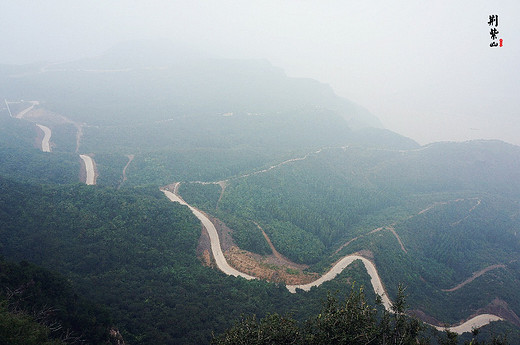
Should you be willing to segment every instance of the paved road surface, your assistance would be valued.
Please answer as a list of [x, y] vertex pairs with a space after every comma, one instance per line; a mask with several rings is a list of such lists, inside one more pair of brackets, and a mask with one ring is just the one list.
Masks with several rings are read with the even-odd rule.
[[44, 132], [44, 137], [43, 137], [41, 146], [43, 152], [51, 152], [50, 147], [50, 139], [52, 134], [50, 129], [47, 127], [39, 124], [35, 124]]
[[[371, 283], [376, 293], [382, 297], [382, 302], [387, 311], [391, 311], [391, 302], [384, 288], [375, 266], [370, 260], [358, 255], [347, 255], [339, 261], [326, 273], [321, 277], [315, 281], [307, 284], [299, 285], [287, 285], [287, 289], [294, 294], [298, 288], [308, 292], [313, 287], [318, 286], [325, 282], [333, 279], [355, 260], [361, 260], [371, 278]], [[185, 202], [181, 197], [167, 190], [162, 190], [165, 195], [173, 202], [179, 202], [180, 204], [188, 206], [193, 213], [202, 223], [207, 230], [210, 236], [212, 252], [218, 267], [221, 271], [229, 275], [240, 276], [249, 280], [257, 278], [240, 272], [229, 265], [226, 260], [221, 249], [218, 234], [214, 226], [209, 219], [200, 211]], [[451, 331], [460, 334], [467, 332], [471, 332], [473, 328], [481, 327], [493, 321], [504, 320], [496, 315], [486, 314], [480, 314], [457, 326], [448, 327]], [[437, 329], [442, 331], [446, 327], [439, 327], [429, 324]], [[177, 183], [174, 188], [176, 191]]]
[[94, 163], [91, 157], [87, 155], [80, 155], [80, 158], [84, 161], [86, 169], [86, 184], [89, 185], [95, 185], [95, 176]]

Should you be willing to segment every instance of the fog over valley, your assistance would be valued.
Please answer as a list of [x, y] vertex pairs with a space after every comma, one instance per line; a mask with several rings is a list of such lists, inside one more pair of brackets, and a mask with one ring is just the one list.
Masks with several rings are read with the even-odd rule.
[[[442, 1], [426, 4], [403, 0], [397, 4], [380, 1], [370, 2], [332, 1], [325, 4], [315, 1], [269, 1], [255, 2], [219, 1], [212, 2], [190, 1], [152, 1], [145, 3], [138, 1], [66, 1], [52, 0], [44, 2], [23, 1], [5, 3], [0, 16], [2, 29], [0, 62], [17, 64], [44, 61], [66, 61], [100, 54], [118, 43], [133, 40], [166, 39], [210, 56], [229, 58], [262, 58], [283, 69], [289, 76], [311, 78], [330, 85], [336, 93], [366, 108], [379, 118], [385, 127], [425, 144], [436, 141], [479, 139], [499, 139], [518, 145], [520, 99], [517, 97], [520, 79], [517, 63], [520, 57], [520, 25], [516, 19], [520, 14], [520, 5], [515, 1]], [[499, 16], [499, 35], [505, 45], [499, 49], [490, 48], [488, 17], [491, 13]]]
[[404, 344], [520, 344], [520, 124], [519, 117], [520, 5], [513, 1], [360, 2], [350, 1], [121, 1], [19, 1], [3, 4], [0, 13], [0, 327], [0, 344], [102, 344], [106, 345], [191, 344], [305, 344]]

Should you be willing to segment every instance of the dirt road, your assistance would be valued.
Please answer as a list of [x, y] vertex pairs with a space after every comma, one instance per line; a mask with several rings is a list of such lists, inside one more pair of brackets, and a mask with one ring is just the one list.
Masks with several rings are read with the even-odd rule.
[[382, 297], [383, 304], [387, 310], [391, 310], [391, 303], [381, 281], [374, 264], [364, 257], [357, 255], [347, 255], [334, 265], [330, 270], [317, 280], [308, 284], [300, 285], [288, 285], [287, 287], [290, 292], [295, 293], [297, 288], [308, 292], [312, 287], [318, 286], [325, 282], [333, 279], [354, 261], [361, 260], [371, 278], [371, 283], [375, 293]]
[[173, 202], [177, 202], [183, 205], [188, 206], [194, 215], [201, 221], [203, 225], [206, 229], [208, 233], [210, 238], [211, 246], [212, 253], [218, 268], [226, 274], [238, 277], [239, 276], [249, 280], [256, 279], [255, 277], [248, 275], [237, 270], [230, 266], [225, 258], [220, 245], [220, 242], [216, 228], [213, 224], [202, 212], [186, 203], [184, 200], [177, 195], [167, 190], [162, 190], [165, 195]]
[[[347, 267], [356, 260], [361, 260], [365, 267], [371, 279], [371, 284], [376, 294], [381, 295], [384, 308], [392, 313], [391, 302], [379, 276], [375, 265], [369, 260], [359, 255], [354, 254], [345, 256], [340, 260], [324, 275], [313, 282], [307, 284], [297, 285], [285, 285], [290, 292], [295, 293], [297, 289], [308, 291], [313, 287], [318, 287], [323, 283], [333, 279]], [[225, 258], [221, 248], [218, 233], [214, 225], [205, 214], [185, 202], [177, 193], [179, 182], [173, 185], [173, 192], [166, 189], [161, 189], [169, 200], [188, 206], [193, 213], [202, 223], [210, 235], [211, 249], [218, 268], [227, 275], [239, 276], [249, 280], [257, 278], [241, 272], [230, 266]], [[481, 327], [493, 321], [504, 320], [496, 315], [488, 314], [480, 314], [470, 319], [459, 325], [447, 328], [451, 331], [460, 334], [467, 332], [471, 332], [473, 328]], [[447, 327], [441, 327], [429, 324], [439, 330], [443, 330]]]
[[44, 132], [44, 136], [42, 140], [41, 147], [43, 152], [51, 152], [50, 147], [50, 139], [52, 134], [50, 129], [47, 127], [39, 124], [35, 124]]
[[467, 279], [461, 283], [454, 287], [449, 289], [442, 289], [442, 291], [449, 292], [455, 291], [461, 288], [487, 272], [494, 269], [501, 268], [505, 268], [505, 265], [501, 264], [499, 264], [495, 265], [489, 266], [479, 271], [473, 273], [472, 276]]
[[88, 185], [95, 185], [95, 173], [94, 164], [95, 164], [93, 160], [90, 156], [86, 155], [80, 155], [80, 157], [83, 161], [85, 165], [86, 171], [86, 179], [85, 183]]

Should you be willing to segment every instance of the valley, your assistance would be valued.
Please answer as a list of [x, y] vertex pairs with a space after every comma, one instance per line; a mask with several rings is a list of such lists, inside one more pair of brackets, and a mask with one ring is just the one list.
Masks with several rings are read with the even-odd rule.
[[[381, 296], [383, 305], [387, 310], [391, 312], [391, 302], [378, 274], [375, 265], [365, 257], [358, 255], [347, 255], [333, 265], [331, 269], [314, 281], [303, 285], [286, 285], [287, 289], [292, 293], [296, 293], [298, 288], [307, 292], [313, 287], [318, 287], [323, 283], [333, 279], [354, 261], [358, 259], [362, 261], [371, 279], [371, 284], [375, 293]], [[239, 276], [249, 280], [258, 278], [238, 271], [230, 266], [223, 255], [217, 231], [211, 220], [200, 211], [186, 203], [178, 194], [178, 187], [179, 183], [175, 183], [171, 188], [173, 192], [167, 189], [161, 189], [166, 196], [173, 202], [177, 202], [188, 207], [201, 222], [208, 233], [210, 237], [212, 254], [219, 269], [226, 274], [237, 277]], [[474, 328], [478, 328], [488, 324], [494, 321], [505, 320], [499, 316], [485, 313], [476, 315], [454, 326], [440, 325], [430, 325], [441, 331], [446, 329], [459, 334], [469, 332]], [[505, 266], [497, 265], [483, 270], [453, 289], [443, 290], [450, 292], [459, 288], [483, 274], [492, 269]], [[402, 249], [406, 253], [402, 243], [397, 234], [393, 231], [397, 238]], [[426, 209], [419, 212], [421, 214], [435, 206], [431, 206]], [[273, 167], [260, 172], [265, 172], [275, 167]], [[279, 165], [289, 162], [285, 161]]]
[[[4, 91], [5, 110], [0, 110], [1, 153], [0, 181], [3, 187], [0, 240], [1, 254], [10, 260], [25, 260], [62, 273], [79, 293], [109, 309], [124, 338], [131, 344], [170, 343], [208, 344], [213, 334], [225, 331], [239, 314], [264, 316], [273, 313], [292, 313], [300, 322], [315, 314], [329, 292], [344, 296], [352, 286], [365, 286], [368, 299], [381, 295], [383, 309], [390, 311], [401, 283], [407, 287], [407, 312], [430, 325], [425, 332], [448, 329], [468, 339], [472, 327], [483, 327], [485, 335], [497, 329], [516, 333], [520, 327], [519, 258], [520, 148], [498, 141], [420, 144], [380, 128], [350, 128], [349, 115], [356, 109], [356, 124], [366, 115], [369, 124], [371, 117], [317, 83], [289, 78], [268, 64], [256, 61], [245, 61], [238, 72], [221, 60], [200, 60], [197, 66], [171, 66], [161, 70], [137, 67], [107, 68], [102, 61], [92, 60], [89, 68], [63, 65], [11, 77], [12, 90]], [[294, 98], [282, 98], [284, 87], [296, 89]], [[21, 97], [40, 101], [13, 102]], [[31, 189], [35, 199], [26, 196]]]

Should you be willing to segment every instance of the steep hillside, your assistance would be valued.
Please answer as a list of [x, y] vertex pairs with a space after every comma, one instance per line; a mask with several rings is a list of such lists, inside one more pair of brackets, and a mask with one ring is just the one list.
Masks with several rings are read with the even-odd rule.
[[[224, 219], [227, 215], [258, 224], [266, 231], [275, 247], [284, 255], [297, 262], [314, 265], [315, 270], [322, 271], [343, 255], [362, 251], [373, 259], [392, 296], [399, 281], [409, 286], [411, 307], [445, 322], [455, 322], [481, 310], [496, 310], [501, 305], [511, 321], [520, 325], [520, 308], [516, 285], [519, 281], [517, 262], [520, 253], [519, 180], [520, 148], [500, 142], [478, 142], [439, 144], [407, 151], [354, 148], [326, 149], [279, 165], [272, 169], [226, 181], [226, 187], [221, 196], [210, 191], [211, 185], [206, 185], [197, 192], [191, 187], [184, 192], [188, 200]], [[236, 229], [236, 240], [249, 250], [263, 252], [261, 241], [243, 241], [241, 231], [248, 234], [247, 239], [255, 238], [248, 227]], [[498, 268], [485, 274], [474, 284], [466, 284], [455, 291], [446, 291], [487, 267]], [[204, 195], [213, 202], [203, 203]]]
[[[318, 277], [344, 256], [355, 253], [373, 262], [392, 300], [396, 295], [399, 282], [408, 286], [410, 312], [433, 324], [455, 323], [487, 311], [509, 320], [496, 327], [520, 327], [520, 266], [520, 147], [497, 141], [474, 141], [462, 143], [437, 143], [424, 146], [383, 128], [367, 111], [335, 95], [331, 88], [313, 80], [290, 78], [266, 61], [217, 59], [193, 53], [188, 60], [174, 48], [164, 46], [154, 60], [148, 57], [158, 50], [130, 45], [113, 50], [101, 57], [69, 63], [34, 66], [0, 66], [0, 97], [6, 99], [0, 110], [0, 254], [13, 261], [26, 260], [64, 275], [78, 294], [105, 306], [126, 340], [132, 344], [171, 343], [207, 344], [213, 334], [231, 326], [229, 315], [291, 312], [300, 321], [317, 311], [328, 290], [346, 292], [351, 283], [371, 284], [365, 268], [357, 261], [336, 278], [306, 292], [290, 293], [282, 283], [290, 276]], [[229, 277], [215, 268], [207, 235], [189, 209], [169, 201], [159, 190], [164, 185], [207, 214], [220, 233], [224, 254], [249, 276], [258, 271], [269, 272], [270, 282]], [[88, 154], [96, 163], [92, 173], [99, 186], [85, 186], [86, 164], [80, 163], [79, 154]], [[47, 152], [43, 152], [45, 133], [39, 123], [52, 132]]]
[[291, 78], [265, 60], [238, 60], [203, 57], [194, 58], [186, 49], [154, 44], [130, 43], [124, 46], [115, 47], [102, 57], [62, 64], [50, 64], [33, 73], [27, 67], [27, 73], [16, 73], [20, 68], [3, 68], [5, 83], [0, 89], [0, 95], [8, 99], [38, 99], [51, 110], [68, 115], [72, 120], [97, 125], [111, 125], [157, 121], [196, 115], [216, 116], [224, 114], [241, 114], [253, 116], [283, 112], [307, 111], [315, 108], [331, 111], [348, 120], [350, 127], [357, 128], [371, 126], [381, 127], [379, 120], [362, 107], [336, 95], [329, 86], [310, 79]]
[[7, 176], [21, 180], [31, 181], [41, 183], [74, 183], [79, 182], [79, 172], [80, 166], [78, 156], [70, 153], [62, 152], [57, 152], [51, 155], [41, 151], [41, 132], [34, 123], [9, 117], [7, 110], [5, 108], [0, 114], [0, 175]]
[[[0, 177], [1, 194], [0, 202], [0, 253], [11, 260], [27, 260], [65, 275], [79, 294], [98, 304], [104, 305], [112, 318], [114, 327], [118, 328], [126, 341], [132, 344], [179, 343], [184, 344], [204, 344], [209, 342], [213, 332], [221, 332], [235, 322], [229, 315], [250, 314], [265, 315], [270, 312], [291, 313], [301, 320], [317, 310], [326, 295], [326, 290], [314, 292], [305, 296], [291, 295], [284, 286], [260, 281], [251, 282], [226, 276], [211, 268], [203, 266], [197, 257], [196, 250], [201, 232], [200, 225], [187, 208], [171, 203], [156, 189], [136, 189], [123, 191], [79, 185], [55, 187], [21, 184]], [[369, 279], [361, 267], [357, 266], [340, 276], [337, 281], [327, 284], [328, 289], [339, 289], [354, 281], [368, 284]]]
[[27, 345], [84, 343], [91, 344], [117, 344], [117, 338], [109, 336], [111, 330], [115, 334], [116, 330], [112, 328], [112, 322], [106, 310], [78, 296], [64, 277], [24, 261], [17, 264], [0, 259], [0, 303], [1, 307], [0, 316], [0, 343], [5, 344], [22, 344]]

